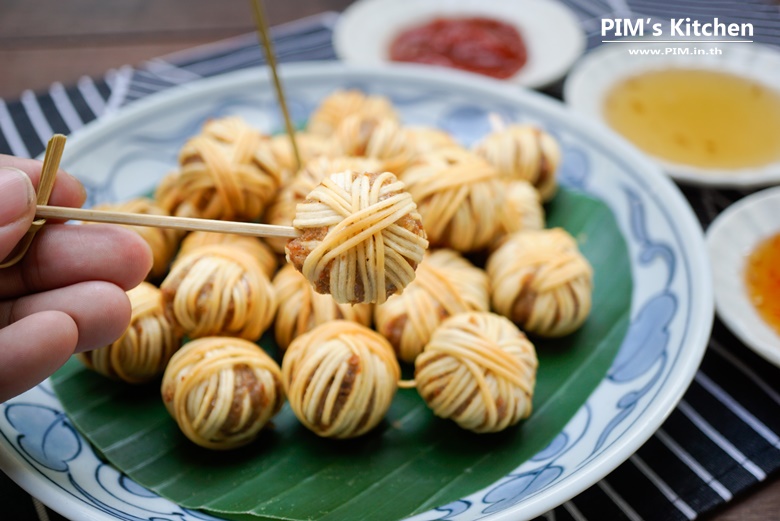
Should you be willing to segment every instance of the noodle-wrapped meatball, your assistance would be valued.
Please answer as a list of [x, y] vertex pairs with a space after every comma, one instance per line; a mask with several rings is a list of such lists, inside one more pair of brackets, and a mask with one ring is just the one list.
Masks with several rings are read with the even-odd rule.
[[338, 127], [334, 137], [335, 150], [339, 154], [349, 156], [360, 156], [378, 159], [382, 161], [384, 169], [400, 175], [411, 162], [414, 156], [414, 151], [402, 127], [395, 121], [362, 114], [354, 114], [344, 119]]
[[491, 133], [475, 146], [475, 152], [485, 158], [496, 167], [501, 175], [509, 178], [525, 180], [529, 182], [538, 190], [543, 201], [548, 201], [553, 197], [557, 189], [556, 172], [561, 159], [561, 151], [557, 142], [551, 135], [532, 125], [512, 125], [504, 129]]
[[227, 337], [208, 337], [187, 343], [171, 360], [164, 374], [161, 390], [163, 402], [185, 436], [198, 445], [209, 449], [226, 450], [242, 446], [254, 440], [262, 429], [282, 407], [284, 399], [280, 368], [277, 363], [255, 344], [242, 339]]
[[182, 242], [178, 254], [180, 258], [195, 249], [204, 246], [223, 244], [227, 244], [241, 248], [256, 259], [269, 279], [274, 275], [278, 266], [278, 259], [272, 250], [260, 239], [255, 237], [233, 234], [199, 231], [195, 231], [188, 234]]
[[393, 293], [400, 291], [414, 279], [414, 272], [428, 245], [416, 206], [410, 195], [403, 191], [403, 184], [390, 172], [378, 174], [346, 171], [329, 176], [309, 194], [304, 203], [299, 204], [293, 225], [302, 231], [302, 235], [290, 241], [286, 248], [287, 258], [314, 286], [319, 293], [329, 293], [339, 303], [382, 302]]
[[[182, 232], [167, 228], [141, 226], [123, 225], [139, 234], [150, 247], [153, 257], [153, 265], [147, 278], [153, 280], [162, 278], [167, 272], [171, 261], [176, 251]], [[154, 215], [169, 215], [154, 200], [147, 198], [138, 198], [129, 201], [113, 204], [96, 205], [95, 210], [106, 210], [130, 213]]]
[[376, 329], [388, 339], [395, 349], [398, 356], [402, 361], [410, 363], [420, 354], [436, 328], [449, 316], [468, 311], [487, 311], [489, 307], [488, 279], [486, 273], [452, 250], [438, 250], [426, 255], [418, 267], [415, 279], [401, 294], [392, 296], [384, 304], [376, 306], [375, 314]]
[[355, 114], [361, 114], [379, 119], [389, 119], [395, 121], [400, 120], [397, 113], [388, 99], [382, 96], [367, 96], [358, 90], [339, 90], [326, 97], [311, 116], [307, 126], [308, 132], [325, 136], [331, 136], [346, 117]]
[[500, 232], [500, 222], [498, 218], [497, 202], [501, 201], [504, 185], [495, 169], [483, 159], [464, 149], [451, 147], [427, 155], [405, 171], [401, 178], [417, 205], [432, 246], [452, 248], [460, 252], [469, 252], [487, 248]]
[[282, 363], [283, 381], [291, 408], [301, 422], [319, 436], [333, 438], [350, 438], [362, 435], [376, 426], [384, 417], [396, 392], [400, 369], [392, 348], [382, 336], [370, 329], [355, 323], [346, 321], [330, 321], [297, 338], [291, 343]]
[[[305, 167], [298, 172], [289, 183], [280, 190], [265, 214], [265, 223], [284, 226], [291, 226], [295, 217], [297, 204], [303, 202], [308, 194], [326, 177], [333, 173], [348, 170], [363, 172], [375, 172], [381, 169], [381, 161], [370, 158], [341, 156], [333, 158], [325, 157], [320, 157], [306, 163]], [[268, 242], [277, 253], [284, 253], [288, 238], [268, 238]]]
[[370, 326], [373, 307], [369, 304], [357, 304], [353, 305], [337, 303], [330, 295], [316, 293], [310, 283], [291, 265], [287, 263], [276, 275], [272, 281], [275, 292], [276, 299], [279, 305], [274, 326], [275, 338], [280, 348], [285, 350], [294, 339], [319, 325], [330, 321], [342, 319], [358, 323], [365, 326]]
[[559, 337], [573, 332], [585, 321], [591, 309], [592, 287], [592, 267], [580, 252], [574, 239], [564, 229], [556, 228], [551, 230], [526, 231], [508, 236], [499, 248], [489, 257], [486, 268], [491, 282], [491, 298], [493, 309], [518, 324], [524, 331], [545, 337]]
[[434, 333], [430, 341], [415, 362], [415, 381], [418, 392], [437, 416], [453, 420], [461, 427], [478, 433], [498, 432], [530, 416], [538, 362], [534, 346], [518, 328], [504, 317], [487, 312], [470, 312], [453, 316], [445, 321]]
[[164, 312], [161, 291], [149, 283], [143, 282], [127, 292], [132, 308], [131, 322], [124, 334], [112, 344], [98, 349], [77, 354], [77, 358], [86, 366], [105, 376], [134, 384], [145, 383], [161, 375], [171, 357], [180, 348], [181, 338]]
[[283, 174], [281, 186], [285, 186], [292, 178], [298, 170], [310, 161], [320, 157], [333, 155], [333, 141], [330, 136], [324, 136], [302, 131], [295, 132], [295, 138], [302, 165], [298, 165], [290, 139], [286, 133], [271, 137], [271, 150]]
[[538, 191], [526, 181], [519, 180], [507, 181], [503, 191], [503, 203], [498, 206], [497, 210], [502, 235], [529, 230], [542, 230], [545, 225], [545, 215]]
[[163, 178], [154, 195], [161, 206], [172, 215], [229, 220], [254, 220], [260, 218], [266, 205], [274, 195], [280, 183], [282, 172], [271, 150], [270, 139], [249, 126], [236, 116], [206, 122], [201, 133], [188, 141], [181, 150], [179, 156], [180, 169]]
[[224, 244], [196, 248], [175, 261], [169, 274], [161, 285], [166, 311], [178, 327], [191, 338], [210, 336], [235, 336], [250, 340], [257, 340], [270, 324], [276, 309], [276, 301], [270, 281], [255, 257], [238, 247]]
[[408, 126], [403, 129], [407, 140], [416, 154], [423, 154], [443, 148], [455, 147], [459, 146], [456, 140], [447, 132], [434, 127], [418, 126]]

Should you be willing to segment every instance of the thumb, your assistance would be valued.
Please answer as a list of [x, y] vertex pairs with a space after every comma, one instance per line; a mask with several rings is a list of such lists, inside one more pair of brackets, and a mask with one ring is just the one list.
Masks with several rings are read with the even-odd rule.
[[35, 214], [35, 193], [31, 182], [28, 176], [20, 170], [8, 167], [0, 167], [0, 262], [5, 259], [29, 229]]

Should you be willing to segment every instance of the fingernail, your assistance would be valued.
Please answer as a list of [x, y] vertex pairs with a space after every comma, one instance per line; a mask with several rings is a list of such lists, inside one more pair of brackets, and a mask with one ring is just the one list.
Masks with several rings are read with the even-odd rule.
[[8, 224], [16, 221], [26, 215], [30, 206], [34, 205], [35, 197], [34, 190], [28, 176], [23, 172], [14, 168], [4, 167], [0, 167], [0, 225]]

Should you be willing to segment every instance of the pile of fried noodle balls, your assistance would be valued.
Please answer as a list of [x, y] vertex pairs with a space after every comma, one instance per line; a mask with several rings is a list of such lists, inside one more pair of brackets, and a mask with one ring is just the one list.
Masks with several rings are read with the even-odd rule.
[[[120, 211], [292, 225], [300, 235], [290, 241], [218, 234], [133, 227], [152, 247], [155, 262], [147, 281], [128, 293], [132, 306], [132, 324], [116, 343], [78, 356], [87, 367], [107, 377], [138, 386], [160, 381], [163, 404], [189, 441], [213, 450], [233, 449], [252, 442], [287, 402], [300, 423], [320, 437], [343, 439], [364, 435], [381, 423], [399, 388], [414, 388], [435, 415], [476, 433], [499, 432], [530, 416], [538, 363], [533, 338], [559, 337], [577, 330], [587, 318], [591, 308], [592, 270], [573, 237], [561, 229], [545, 229], [544, 203], [554, 196], [561, 153], [555, 138], [536, 126], [514, 124], [493, 131], [469, 150], [435, 127], [404, 126], [388, 99], [355, 91], [338, 91], [325, 98], [296, 138], [304, 166], [297, 169], [289, 137], [264, 135], [236, 116], [211, 120], [180, 149], [178, 167], [163, 178], [153, 197], [108, 206]], [[275, 337], [281, 364], [257, 343], [266, 330]], [[413, 367], [413, 379], [402, 380], [401, 364]]]

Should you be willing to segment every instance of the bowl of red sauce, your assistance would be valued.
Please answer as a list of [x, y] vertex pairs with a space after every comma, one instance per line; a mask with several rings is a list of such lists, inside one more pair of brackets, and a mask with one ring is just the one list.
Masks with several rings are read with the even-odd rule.
[[403, 30], [393, 38], [388, 50], [390, 61], [421, 63], [436, 65], [469, 71], [501, 79], [507, 79], [517, 74], [527, 62], [528, 55], [525, 41], [515, 25], [490, 18], [472, 16], [474, 17], [440, 17]]
[[339, 57], [346, 61], [367, 65], [389, 62], [414, 63], [461, 70], [534, 88], [540, 88], [560, 80], [585, 49], [585, 36], [575, 15], [564, 5], [554, 0], [481, 0], [358, 0], [343, 12], [334, 28], [334, 47]]

